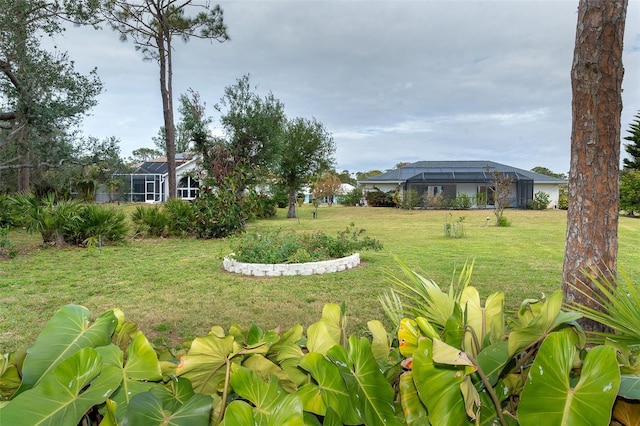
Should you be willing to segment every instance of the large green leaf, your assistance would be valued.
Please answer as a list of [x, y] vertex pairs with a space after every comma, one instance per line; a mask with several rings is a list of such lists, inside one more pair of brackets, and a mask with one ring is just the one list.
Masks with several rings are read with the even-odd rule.
[[19, 374], [18, 364], [21, 360], [17, 358], [17, 353], [8, 353], [6, 354], [0, 354], [0, 399], [9, 399], [16, 391], [19, 387], [21, 383], [20, 372]]
[[371, 345], [372, 352], [376, 360], [383, 360], [388, 358], [391, 349], [388, 335], [382, 323], [378, 320], [367, 321], [367, 326], [372, 336], [372, 340]]
[[508, 341], [503, 341], [501, 342], [495, 343], [483, 349], [477, 356], [476, 361], [479, 367], [485, 375], [492, 386], [496, 384], [504, 368], [511, 359], [508, 352]]
[[255, 354], [243, 361], [242, 365], [256, 372], [263, 380], [267, 380], [271, 376], [276, 376], [279, 380], [281, 385], [287, 392], [292, 393], [297, 390], [297, 386], [290, 378], [287, 372], [271, 361], [263, 356], [258, 354]]
[[303, 329], [302, 325], [298, 324], [281, 333], [279, 340], [272, 345], [268, 354], [267, 357], [273, 361], [279, 363], [285, 360], [293, 358], [295, 359], [299, 359], [304, 355], [299, 344], [296, 343], [302, 339]]
[[[256, 425], [273, 426], [303, 426], [303, 409], [301, 400], [298, 396], [286, 393], [275, 378], [271, 377], [269, 383], [265, 383], [253, 370], [233, 364], [230, 382], [234, 392], [254, 405], [253, 416]], [[233, 423], [225, 422], [230, 425]]]
[[43, 376], [37, 385], [15, 397], [10, 403], [0, 410], [0, 424], [5, 425], [28, 425], [32, 426], [43, 425], [57, 426], [62, 425], [76, 425], [87, 411], [93, 406], [103, 403], [118, 386], [121, 379], [116, 368], [102, 362], [102, 358], [94, 348], [84, 348], [77, 351], [60, 363], [50, 372]]
[[405, 421], [408, 426], [424, 426], [429, 425], [429, 420], [426, 408], [421, 401], [414, 383], [412, 371], [407, 371], [400, 376], [399, 385], [400, 400], [404, 415]]
[[301, 397], [305, 411], [312, 412], [319, 415], [325, 416], [327, 407], [331, 407], [340, 417], [343, 423], [350, 425], [361, 423], [358, 418], [350, 399], [349, 393], [337, 367], [319, 353], [312, 352], [305, 355], [300, 362], [300, 367], [309, 372], [317, 383], [309, 383], [304, 386], [297, 392]]
[[[469, 286], [463, 290], [460, 301], [460, 305], [463, 309], [466, 315], [466, 324], [468, 328], [466, 331], [464, 342], [464, 349], [475, 357], [481, 349], [486, 336], [491, 344], [501, 341], [504, 337], [504, 314], [503, 309], [504, 293], [495, 293], [489, 296], [486, 301], [484, 307], [482, 306], [479, 293], [475, 287]], [[476, 341], [471, 334], [472, 329], [479, 347], [476, 346]]]
[[612, 407], [616, 397], [620, 383], [620, 375], [614, 348], [602, 346], [592, 348], [585, 358], [582, 366], [580, 378], [574, 388], [571, 384], [571, 372], [576, 350], [575, 344], [566, 333], [553, 333], [547, 337], [540, 348], [529, 373], [521, 398], [518, 410], [518, 418], [522, 426], [540, 424], [541, 407], [544, 407], [544, 420], [546, 424], [563, 425], [609, 425]]
[[420, 398], [427, 408], [431, 423], [435, 426], [461, 425], [469, 422], [465, 409], [465, 403], [460, 386], [466, 378], [465, 369], [469, 366], [462, 366], [438, 365], [433, 362], [433, 342], [428, 339], [422, 339], [413, 355], [413, 378]]
[[454, 307], [452, 314], [447, 321], [444, 330], [444, 341], [448, 344], [457, 348], [462, 348], [466, 327], [463, 311], [457, 303]]
[[621, 382], [618, 394], [623, 397], [632, 400], [640, 400], [640, 374], [622, 374], [621, 377]]
[[140, 425], [151, 426], [155, 425], [162, 426], [208, 426], [212, 407], [212, 399], [209, 395], [195, 394], [176, 410], [172, 412], [167, 408], [162, 399], [150, 392], [145, 392], [134, 396], [129, 403], [125, 416], [121, 422], [121, 426], [135, 426]]
[[235, 400], [228, 405], [225, 411], [223, 420], [219, 426], [226, 426], [255, 425], [257, 424], [253, 414], [253, 407], [244, 401]]
[[224, 382], [226, 374], [226, 369], [227, 357], [234, 352], [234, 336], [219, 337], [213, 334], [207, 336], [194, 339], [187, 355], [182, 356], [179, 364], [175, 370], [175, 376], [183, 376], [191, 381], [196, 392], [211, 395], [216, 393], [220, 384]]
[[352, 335], [348, 341], [348, 349], [346, 350], [340, 346], [334, 346], [327, 354], [332, 361], [338, 368], [346, 384], [356, 410], [360, 413], [361, 421], [368, 425], [384, 424], [389, 426], [403, 424], [397, 419], [393, 403], [394, 392], [379, 369], [371, 350], [370, 342], [367, 338], [358, 339]]
[[87, 347], [97, 347], [110, 344], [112, 335], [117, 325], [117, 319], [113, 311], [108, 311], [98, 317], [94, 323], [89, 322], [90, 313], [86, 308], [76, 305], [66, 305], [58, 311], [45, 326], [33, 345], [28, 349], [22, 372], [23, 378], [22, 384], [17, 393], [18, 394], [34, 386], [60, 363], [80, 349]]
[[121, 385], [111, 398], [118, 406], [117, 415], [118, 419], [122, 417], [132, 397], [136, 395], [150, 390], [158, 382], [162, 380], [162, 376], [159, 363], [155, 351], [142, 332], [138, 331], [133, 334], [133, 337], [126, 350], [126, 359], [123, 359], [123, 353], [117, 346], [112, 345], [96, 348], [103, 357], [104, 362], [112, 365], [119, 370], [122, 380]]
[[412, 356], [418, 345], [418, 341], [420, 337], [420, 330], [416, 321], [408, 318], [403, 318], [400, 322], [398, 329], [398, 333], [399, 350], [402, 355], [408, 358]]
[[317, 352], [326, 355], [327, 351], [336, 345], [340, 345], [344, 331], [343, 324], [344, 319], [342, 313], [341, 307], [336, 304], [325, 304], [323, 308], [321, 319], [308, 327], [307, 334], [307, 347], [310, 352]]
[[[512, 325], [513, 329], [509, 335], [508, 342], [509, 355], [513, 356], [523, 349], [527, 348], [534, 343], [541, 341], [550, 333], [559, 327], [568, 325], [582, 316], [580, 314], [573, 312], [566, 313], [561, 311], [563, 300], [562, 291], [558, 290], [553, 293], [541, 306], [539, 312], [525, 325]], [[584, 341], [584, 333], [580, 330], [575, 329], [576, 336], [580, 341]], [[531, 313], [522, 316], [527, 318], [531, 317]]]

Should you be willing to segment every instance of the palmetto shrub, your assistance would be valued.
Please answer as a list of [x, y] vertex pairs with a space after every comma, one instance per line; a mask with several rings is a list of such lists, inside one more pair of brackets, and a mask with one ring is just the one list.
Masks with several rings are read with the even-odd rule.
[[89, 246], [100, 246], [105, 242], [118, 242], [123, 240], [129, 231], [126, 221], [126, 216], [124, 212], [115, 210], [114, 208], [93, 204], [82, 205], [79, 214], [80, 220], [75, 224], [75, 228], [68, 230], [65, 239], [68, 242], [80, 245], [81, 244]]
[[144, 206], [137, 206], [135, 211], [131, 214], [131, 219], [135, 226], [135, 234], [144, 234], [150, 236], [163, 236], [167, 234], [167, 230], [170, 220], [169, 214], [158, 206], [155, 205], [150, 207]]
[[78, 226], [78, 223], [81, 219], [79, 214], [81, 205], [77, 202], [72, 200], [66, 200], [56, 201], [54, 193], [49, 193], [41, 199], [29, 194], [20, 194], [15, 196], [13, 200], [16, 210], [21, 217], [21, 220], [29, 233], [40, 233], [44, 244], [61, 244], [65, 242], [65, 235]]
[[187, 201], [176, 199], [170, 199], [165, 204], [164, 208], [169, 217], [168, 230], [169, 234], [173, 235], [184, 236], [190, 235], [195, 232], [196, 220], [196, 214], [192, 204]]

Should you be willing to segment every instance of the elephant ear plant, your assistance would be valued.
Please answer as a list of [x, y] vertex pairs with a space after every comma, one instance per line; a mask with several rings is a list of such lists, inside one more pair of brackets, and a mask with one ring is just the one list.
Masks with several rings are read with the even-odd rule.
[[[585, 335], [575, 320], [581, 316], [577, 312], [562, 312], [562, 294], [559, 290], [543, 300], [524, 300], [515, 318], [505, 321], [502, 293], [491, 294], [482, 306], [477, 290], [469, 285], [472, 266], [464, 268], [457, 284], [453, 283], [448, 292], [443, 291], [431, 281], [401, 265], [408, 279], [394, 278], [394, 290], [381, 298], [386, 311], [396, 319], [400, 311], [409, 315], [399, 321], [398, 342], [405, 369], [399, 380], [400, 399], [405, 419], [408, 425], [494, 424], [509, 425], [540, 425], [540, 413], [544, 412], [544, 424], [594, 424], [608, 425], [621, 381], [615, 349], [611, 346], [600, 346], [587, 350]], [[407, 300], [406, 308], [401, 304]]]
[[[388, 425], [574, 425], [637, 424], [640, 395], [638, 340], [634, 340], [633, 326], [626, 325], [615, 334], [598, 336], [600, 344], [592, 348], [577, 321], [582, 313], [562, 311], [562, 295], [559, 291], [539, 300], [524, 300], [513, 319], [505, 316], [502, 293], [495, 293], [482, 302], [479, 292], [469, 284], [473, 265], [464, 268], [457, 281], [445, 292], [433, 282], [401, 265], [409, 280], [394, 278], [394, 290], [381, 298], [397, 329], [388, 334], [380, 320], [369, 321], [367, 337], [347, 336], [345, 305], [325, 304], [320, 319], [305, 330], [300, 324], [287, 329], [264, 330], [254, 323], [248, 329], [235, 325], [226, 330], [214, 325], [208, 334], [189, 340], [179, 352], [158, 352], [134, 323], [125, 320], [123, 312], [114, 308], [93, 319], [86, 307], [66, 305], [55, 314], [29, 349], [0, 357], [0, 423], [10, 425], [89, 425], [112, 426], [143, 425], [265, 425]], [[606, 292], [602, 301], [609, 309], [610, 321], [640, 303], [636, 289]], [[582, 309], [583, 315], [597, 315]]]

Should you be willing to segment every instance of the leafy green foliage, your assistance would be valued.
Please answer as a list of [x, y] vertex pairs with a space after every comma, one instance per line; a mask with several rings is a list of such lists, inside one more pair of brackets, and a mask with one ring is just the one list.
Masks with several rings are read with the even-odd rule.
[[64, 236], [77, 227], [81, 220], [80, 215], [80, 204], [74, 201], [68, 200], [57, 201], [53, 193], [49, 193], [41, 200], [34, 196], [26, 194], [18, 194], [13, 199], [17, 211], [22, 218], [23, 223], [29, 232], [41, 234], [44, 244], [60, 244], [64, 243]]
[[640, 111], [634, 117], [634, 122], [631, 123], [628, 131], [629, 135], [623, 138], [631, 143], [625, 144], [624, 147], [630, 158], [623, 158], [624, 169], [629, 169], [640, 170]]
[[25, 419], [34, 424], [72, 424], [96, 422], [90, 414], [99, 411], [104, 417], [103, 424], [232, 425], [244, 424], [275, 425], [364, 425], [539, 424], [541, 409], [552, 424], [608, 424], [613, 411], [620, 420], [633, 413], [621, 399], [612, 407], [619, 394], [631, 401], [640, 399], [638, 374], [622, 374], [618, 364], [631, 369], [628, 347], [615, 342], [585, 350], [584, 334], [575, 321], [579, 314], [561, 311], [562, 295], [559, 291], [546, 300], [525, 300], [515, 318], [506, 323], [502, 294], [494, 294], [482, 304], [478, 291], [469, 284], [470, 268], [466, 268], [446, 293], [411, 270], [412, 281], [402, 286], [424, 316], [400, 319], [397, 340], [388, 335], [378, 320], [369, 322], [370, 337], [345, 336], [345, 306], [326, 304], [320, 320], [308, 327], [306, 335], [299, 324], [287, 330], [263, 330], [254, 323], [248, 330], [234, 325], [227, 331], [215, 325], [207, 335], [190, 340], [178, 354], [166, 352], [160, 357], [139, 329], [117, 309], [105, 312], [92, 321], [89, 311], [73, 304], [61, 308], [47, 324], [25, 358], [13, 353], [0, 358], [0, 396], [6, 399], [0, 406], [0, 418], [20, 425]]
[[362, 197], [362, 192], [359, 188], [355, 188], [346, 194], [338, 197], [338, 203], [342, 205], [349, 206], [355, 206], [360, 204]]
[[[280, 184], [285, 190], [289, 197], [289, 209], [287, 217], [291, 218], [295, 217], [296, 193], [301, 190], [302, 186], [312, 183], [314, 179], [329, 169], [334, 161], [335, 145], [331, 135], [322, 124], [314, 119], [310, 120], [300, 118], [296, 118], [288, 121], [284, 127], [282, 147], [279, 152], [275, 174]], [[340, 186], [340, 180], [332, 172], [318, 183], [316, 197], [334, 196], [336, 187]]]
[[169, 220], [167, 225], [169, 234], [174, 235], [183, 236], [191, 235], [195, 232], [196, 216], [193, 206], [190, 202], [178, 199], [170, 199], [164, 204], [164, 208], [168, 216]]
[[540, 406], [544, 407], [545, 420], [552, 424], [609, 424], [611, 417], [611, 411], [620, 383], [620, 373], [616, 360], [615, 350], [611, 347], [601, 346], [591, 349], [584, 358], [577, 383], [575, 382], [577, 374], [573, 370], [576, 354], [576, 347], [568, 334], [554, 333], [544, 340], [531, 367], [521, 398], [518, 410], [518, 420], [524, 426], [540, 424]]
[[625, 170], [621, 173], [620, 180], [620, 208], [632, 216], [636, 212], [640, 212], [640, 170], [632, 169], [634, 170]]
[[8, 163], [15, 167], [0, 171], [0, 190], [16, 190], [22, 192], [34, 190], [37, 184], [49, 185], [45, 166], [57, 168], [62, 162], [73, 158], [72, 139], [73, 130], [87, 111], [97, 104], [96, 98], [103, 88], [94, 69], [87, 75], [80, 74], [66, 52], [51, 52], [44, 49], [41, 42], [42, 35], [54, 36], [64, 31], [64, 23], [97, 24], [97, 2], [82, 0], [75, 2], [52, 0], [41, 1], [27, 0], [0, 0], [0, 26], [2, 30], [0, 37], [0, 96], [3, 100], [0, 118], [0, 128], [8, 130], [11, 137], [3, 138], [0, 163]]
[[538, 210], [542, 210], [546, 209], [549, 205], [550, 201], [550, 196], [546, 193], [542, 191], [539, 191], [534, 194], [533, 200], [531, 200], [527, 203], [527, 207], [533, 209]]
[[410, 210], [420, 206], [423, 201], [416, 190], [408, 190], [403, 192], [402, 197], [400, 204], [401, 208]]
[[566, 210], [568, 209], [568, 185], [564, 184], [559, 186], [559, 190], [558, 207], [559, 209]]
[[219, 186], [215, 190], [209, 187], [201, 188], [198, 197], [193, 203], [196, 219], [196, 234], [198, 238], [223, 238], [243, 231], [249, 215], [247, 210], [248, 206], [242, 204], [237, 197], [236, 186], [227, 181], [227, 184]]
[[266, 194], [252, 192], [243, 199], [243, 202], [247, 204], [250, 212], [251, 218], [262, 219], [273, 217], [276, 215], [277, 199]]
[[374, 189], [366, 193], [365, 197], [369, 206], [374, 207], [392, 207], [396, 205], [393, 199], [393, 192], [384, 192], [374, 187]]
[[457, 197], [451, 202], [451, 207], [455, 209], [461, 209], [465, 210], [471, 208], [474, 202], [473, 198], [468, 195], [464, 193], [461, 193], [457, 195]]
[[13, 227], [18, 225], [19, 219], [16, 210], [15, 205], [10, 197], [4, 194], [0, 194], [0, 227]]
[[273, 264], [278, 263], [295, 263], [317, 261], [348, 256], [360, 250], [382, 250], [382, 244], [378, 241], [367, 236], [361, 237], [366, 231], [362, 229], [356, 229], [352, 224], [343, 231], [338, 232], [337, 237], [330, 237], [321, 232], [317, 232], [309, 234], [300, 234], [293, 232], [285, 232], [279, 229], [262, 233], [251, 233], [244, 236], [235, 242], [232, 247], [235, 259], [241, 262]]
[[130, 218], [135, 226], [135, 234], [141, 233], [150, 236], [165, 236], [167, 233], [167, 228], [170, 222], [170, 215], [158, 205], [150, 206], [151, 207], [141, 205], [136, 207], [136, 209]]
[[70, 230], [65, 236], [65, 240], [78, 245], [83, 244], [89, 246], [99, 246], [106, 242], [119, 242], [123, 240], [129, 232], [129, 229], [126, 222], [126, 216], [124, 212], [111, 207], [93, 204], [86, 204], [81, 207], [79, 213], [80, 220], [78, 222], [76, 227]]
[[15, 246], [8, 236], [9, 228], [8, 226], [0, 226], [0, 257], [5, 255], [11, 258], [13, 258], [17, 255], [17, 251]]

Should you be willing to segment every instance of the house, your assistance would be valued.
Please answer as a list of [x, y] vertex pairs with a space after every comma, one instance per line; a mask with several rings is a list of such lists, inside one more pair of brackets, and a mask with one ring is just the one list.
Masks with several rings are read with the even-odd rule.
[[[127, 190], [125, 190], [126, 200], [130, 202], [144, 202], [153, 203], [166, 201], [168, 197], [169, 184], [168, 183], [168, 166], [166, 157], [161, 157], [139, 164], [131, 174], [124, 175], [125, 181], [127, 185]], [[190, 153], [176, 154], [177, 198], [188, 200], [195, 199], [199, 187], [199, 183], [195, 176], [198, 156]]]
[[542, 191], [549, 195], [550, 201], [549, 207], [552, 208], [558, 204], [560, 186], [568, 181], [490, 161], [419, 161], [398, 169], [391, 170], [358, 182], [364, 194], [376, 188], [384, 192], [397, 191], [401, 197], [404, 191], [414, 190], [422, 197], [432, 197], [439, 194], [445, 198], [454, 199], [462, 193], [474, 198], [480, 193], [485, 194], [489, 205], [493, 205], [493, 192], [491, 188], [495, 178], [494, 172], [511, 177], [511, 193], [508, 199], [510, 207], [521, 208], [526, 208], [528, 202], [532, 200], [535, 193]]
[[[345, 196], [355, 188], [354, 186], [348, 183], [342, 183], [333, 197], [332, 203], [337, 203], [341, 196]], [[304, 203], [311, 203], [314, 197], [312, 191], [309, 187], [305, 187], [301, 190], [304, 195]], [[327, 197], [324, 197], [321, 201], [321, 203], [327, 203], [328, 201]]]

